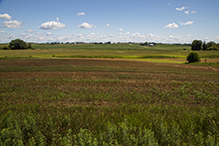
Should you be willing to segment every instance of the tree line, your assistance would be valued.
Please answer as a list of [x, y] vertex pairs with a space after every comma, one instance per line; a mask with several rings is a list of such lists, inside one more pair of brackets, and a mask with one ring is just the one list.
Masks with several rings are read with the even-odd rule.
[[219, 43], [216, 44], [215, 42], [211, 41], [207, 43], [205, 41], [203, 42], [200, 40], [193, 40], [192, 44], [191, 45], [191, 50], [201, 50], [205, 51], [208, 50], [206, 51], [215, 50], [219, 50]]
[[28, 44], [22, 40], [18, 39], [14, 39], [16, 40], [12, 40], [9, 44], [8, 46], [4, 46], [3, 49], [4, 50], [14, 50], [27, 49], [31, 49], [32, 48], [31, 43], [28, 43]]

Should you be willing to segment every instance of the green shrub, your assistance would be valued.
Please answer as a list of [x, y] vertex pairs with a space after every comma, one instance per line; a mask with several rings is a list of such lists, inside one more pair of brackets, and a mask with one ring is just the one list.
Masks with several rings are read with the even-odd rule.
[[198, 53], [195, 52], [191, 52], [187, 57], [187, 61], [190, 63], [199, 62], [201, 61]]
[[10, 50], [10, 48], [6, 46], [5, 47], [4, 45], [3, 50]]
[[218, 50], [218, 47], [215, 45], [213, 45], [206, 50], [210, 50], [208, 51], [212, 50]]

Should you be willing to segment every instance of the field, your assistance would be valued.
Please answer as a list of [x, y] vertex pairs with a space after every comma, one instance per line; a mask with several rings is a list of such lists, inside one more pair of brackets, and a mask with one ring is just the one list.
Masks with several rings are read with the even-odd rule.
[[[151, 47], [141, 46], [138, 44], [114, 44], [106, 45], [84, 44], [68, 44], [48, 45], [32, 44], [33, 49], [23, 50], [0, 50], [0, 58], [4, 59], [5, 58], [18, 58], [22, 57], [31, 58], [29, 57], [36, 58], [121, 58], [126, 59], [139, 60], [153, 62], [161, 62], [186, 63], [186, 57], [191, 51], [191, 46], [186, 46], [180, 45], [182, 46], [164, 44], [160, 45], [156, 45], [156, 47]], [[203, 62], [206, 57], [209, 62], [219, 62], [219, 51], [198, 51], [198, 52], [202, 59]], [[175, 61], [173, 60], [175, 57]]]
[[[125, 52], [124, 58], [111, 58], [122, 50], [98, 50], [88, 50], [66, 49], [62, 50], [56, 49], [52, 49], [20, 50], [16, 52], [1, 50], [0, 73], [0, 145], [126, 145], [159, 145], [163, 146], [170, 145], [219, 145], [219, 67], [216, 62], [212, 64], [202, 63], [204, 64], [165, 63], [162, 61], [156, 63], [144, 60], [145, 58], [128, 58], [131, 56], [149, 56], [154, 55], [158, 57], [162, 48], [156, 48], [160, 51], [149, 50], [140, 50], [141, 47], [135, 50], [123, 50]], [[171, 49], [162, 56], [171, 56], [171, 51], [175, 52], [172, 56], [185, 56], [188, 51], [176, 50]], [[199, 52], [209, 56], [218, 54], [218, 52]], [[107, 55], [112, 56], [106, 59], [96, 57], [96, 55], [102, 56]], [[163, 58], [166, 59], [177, 59], [182, 61], [183, 58]], [[82, 56], [77, 58], [74, 55]], [[214, 58], [215, 62], [219, 58]], [[36, 53], [28, 54], [33, 51]], [[112, 55], [108, 53], [112, 51]], [[149, 60], [154, 58], [146, 58]]]

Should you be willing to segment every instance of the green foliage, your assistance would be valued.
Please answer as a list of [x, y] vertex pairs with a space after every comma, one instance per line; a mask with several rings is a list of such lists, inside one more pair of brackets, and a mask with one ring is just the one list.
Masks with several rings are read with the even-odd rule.
[[218, 46], [217, 48], [216, 44], [215, 44], [211, 46], [206, 50], [210, 50], [208, 51], [213, 50], [218, 50]]
[[204, 41], [202, 49], [203, 51], [207, 50], [207, 45], [205, 41]]
[[191, 50], [201, 50], [202, 48], [201, 49], [202, 45], [202, 41], [200, 40], [193, 40], [192, 44], [191, 45]]
[[18, 60], [0, 60], [0, 71], [2, 75], [0, 78], [0, 145], [76, 145], [171, 145], [218, 145], [219, 139], [219, 101], [218, 97], [219, 93], [219, 75], [217, 66], [205, 67], [198, 65], [190, 65], [184, 64], [180, 65], [164, 64], [119, 60], [111, 60], [65, 59], [32, 59]]
[[9, 44], [9, 48], [13, 50], [20, 49], [27, 49], [27, 45], [25, 41], [24, 43], [24, 41], [19, 39], [14, 39], [16, 40], [12, 40]]
[[3, 50], [10, 50], [10, 48], [6, 46], [5, 47], [4, 45]]
[[198, 53], [194, 52], [192, 52], [188, 54], [187, 59], [187, 60], [189, 63], [200, 62], [200, 58]]
[[28, 43], [28, 49], [32, 49], [31, 43]]
[[207, 48], [211, 48], [209, 47], [214, 46], [216, 47], [216, 43], [212, 41], [211, 41], [207, 43]]

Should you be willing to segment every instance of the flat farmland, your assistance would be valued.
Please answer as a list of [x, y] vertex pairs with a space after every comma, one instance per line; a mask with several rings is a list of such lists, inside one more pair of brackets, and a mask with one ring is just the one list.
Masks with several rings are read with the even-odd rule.
[[125, 145], [214, 145], [218, 144], [219, 140], [219, 67], [210, 65], [206, 66], [201, 65], [158, 63], [153, 63], [141, 61], [102, 59], [89, 59], [28, 59], [0, 60], [0, 130], [1, 132], [0, 143], [9, 144], [13, 143], [18, 144], [29, 145], [33, 144], [42, 145]]
[[[181, 64], [186, 62], [186, 57], [191, 51], [191, 46], [175, 45], [159, 44], [154, 47], [141, 46], [138, 44], [105, 44], [101, 45], [89, 44], [62, 44], [52, 45], [46, 44], [42, 45], [38, 44], [32, 44], [33, 49], [21, 50], [0, 50], [0, 59], [11, 58], [45, 58], [49, 59], [54, 58], [114, 58], [118, 58], [139, 60], [152, 62], [177, 63], [181, 63]], [[200, 56], [202, 60], [207, 59], [208, 62], [219, 62], [219, 51], [196, 51]], [[160, 59], [155, 61], [154, 59]]]

